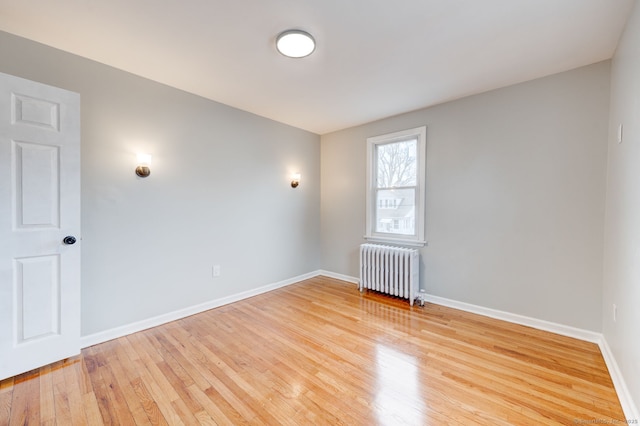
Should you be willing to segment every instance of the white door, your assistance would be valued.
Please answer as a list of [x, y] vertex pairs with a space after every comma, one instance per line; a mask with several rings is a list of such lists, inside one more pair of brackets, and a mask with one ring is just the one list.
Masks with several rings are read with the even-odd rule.
[[0, 380], [77, 354], [80, 350], [80, 100], [78, 94], [0, 73]]

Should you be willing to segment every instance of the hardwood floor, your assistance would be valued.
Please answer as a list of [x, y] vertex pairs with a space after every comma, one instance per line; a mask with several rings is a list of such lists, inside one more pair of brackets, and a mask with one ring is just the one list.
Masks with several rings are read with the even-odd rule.
[[368, 292], [361, 296], [355, 285], [319, 276], [294, 285], [86, 349], [79, 356], [0, 382], [0, 425], [196, 424], [346, 425], [450, 424], [523, 425], [572, 424], [625, 419], [597, 345], [436, 305], [410, 308], [407, 302]]

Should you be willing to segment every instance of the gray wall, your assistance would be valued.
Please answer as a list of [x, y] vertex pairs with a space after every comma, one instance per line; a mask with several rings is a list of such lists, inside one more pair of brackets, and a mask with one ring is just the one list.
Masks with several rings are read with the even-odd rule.
[[[638, 256], [640, 252], [640, 4], [636, 4], [612, 62], [611, 105], [609, 134], [608, 175], [606, 209], [603, 308], [603, 333], [611, 349], [637, 407], [640, 407], [640, 337], [640, 260]], [[618, 124], [623, 124], [623, 143], [617, 144]], [[613, 303], [618, 306], [617, 321], [613, 321]]]
[[608, 61], [322, 136], [321, 140], [322, 210], [321, 218], [323, 269], [358, 277], [358, 247], [365, 232], [365, 157], [367, 137], [427, 125], [427, 167], [426, 226], [428, 246], [421, 250], [424, 263], [421, 286], [433, 295], [594, 331], [601, 331], [601, 306], [604, 210], [610, 66]]
[[[87, 335], [277, 282], [316, 270], [320, 267], [320, 203], [319, 136], [216, 103], [139, 77], [5, 33], [0, 32], [0, 71], [81, 93], [82, 110], [82, 334]], [[137, 151], [153, 154], [152, 175], [145, 180], [134, 176]], [[295, 191], [289, 187], [289, 175], [296, 170], [302, 174], [302, 183]], [[220, 264], [222, 275], [214, 280], [211, 269], [214, 264]]]

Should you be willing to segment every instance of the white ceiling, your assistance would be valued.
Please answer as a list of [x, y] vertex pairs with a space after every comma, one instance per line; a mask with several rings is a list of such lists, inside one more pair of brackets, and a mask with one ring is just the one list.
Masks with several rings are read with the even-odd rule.
[[[189, 0], [0, 0], [0, 29], [137, 74], [198, 95], [287, 124], [321, 134], [608, 59], [612, 57], [634, 0]], [[314, 34], [318, 47], [312, 56], [301, 59], [284, 58], [275, 51], [275, 37], [285, 29], [302, 29]]]

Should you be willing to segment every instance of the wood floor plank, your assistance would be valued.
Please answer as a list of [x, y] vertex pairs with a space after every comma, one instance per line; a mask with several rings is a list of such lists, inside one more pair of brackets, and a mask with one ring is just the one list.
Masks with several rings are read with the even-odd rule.
[[[71, 417], [71, 424], [76, 425], [82, 425], [86, 424], [86, 416], [84, 410], [82, 394], [84, 389], [84, 381], [81, 377], [81, 362], [79, 357], [74, 357], [67, 360], [65, 367], [61, 369], [64, 373], [64, 385], [66, 389], [67, 396]], [[42, 385], [42, 374], [41, 376], [41, 387]]]
[[108, 360], [105, 365], [98, 367], [99, 373], [102, 378], [105, 386], [104, 388], [109, 399], [112, 412], [117, 419], [116, 423], [123, 424], [135, 424], [135, 417], [136, 411], [132, 411], [125, 396], [126, 384], [123, 389], [123, 384], [119, 383], [114, 374], [113, 366], [115, 362], [109, 363]]
[[8, 425], [11, 414], [12, 392], [3, 392], [5, 393], [0, 392], [0, 426], [4, 426]]
[[204, 417], [207, 421], [210, 417], [215, 424], [222, 425], [230, 425], [246, 423], [242, 421], [241, 415], [230, 406], [226, 406], [226, 402], [219, 404], [215, 399], [211, 399], [206, 391], [209, 388], [202, 390], [198, 385], [192, 385], [187, 389], [191, 396], [203, 406], [203, 411], [196, 413], [197, 418]]
[[51, 371], [51, 365], [48, 365], [41, 368], [39, 376], [40, 378], [40, 422], [44, 424], [55, 424], [55, 397], [54, 388]]
[[87, 425], [99, 425], [104, 424], [102, 418], [99, 407], [97, 401], [93, 392], [88, 392], [82, 395], [83, 407]]
[[[126, 356], [126, 352], [120, 352], [116, 349], [107, 356], [107, 365], [110, 371], [110, 376], [117, 382], [122, 394], [122, 398], [127, 405], [133, 421], [137, 424], [144, 424], [149, 421], [158, 421], [154, 415], [147, 417], [147, 411], [138, 396], [132, 382], [139, 378], [138, 374], [132, 374], [133, 370], [124, 366], [131, 365], [131, 361]], [[119, 356], [125, 356], [124, 360]]]
[[168, 425], [167, 422], [153, 397], [149, 393], [142, 379], [138, 377], [131, 381], [131, 386], [148, 418], [150, 424], [157, 425]]
[[[166, 378], [159, 381], [155, 379], [161, 376], [154, 372], [157, 368], [154, 364], [147, 365], [141, 360], [136, 360], [135, 364], [140, 372], [140, 381], [138, 389], [145, 392], [146, 400], [154, 403], [157, 407], [167, 423], [173, 425], [182, 425], [183, 423], [179, 415], [175, 411], [171, 403], [175, 392], [171, 387], [167, 385]], [[154, 370], [153, 374], [149, 371]]]
[[112, 405], [107, 389], [108, 387], [102, 377], [99, 370], [99, 365], [104, 363], [100, 357], [100, 350], [107, 347], [107, 345], [100, 347], [92, 347], [83, 350], [83, 355], [86, 366], [92, 385], [93, 393], [100, 412], [101, 420], [101, 424], [108, 425], [118, 424], [116, 412]]
[[14, 379], [9, 425], [12, 426], [16, 425], [19, 426], [30, 424], [37, 424], [40, 420], [40, 401], [39, 378], [39, 370], [35, 370], [16, 376]]
[[7, 426], [11, 417], [11, 412], [12, 400], [14, 388], [14, 378], [12, 377], [4, 380], [0, 380], [0, 426]]
[[[178, 415], [182, 423], [186, 425], [192, 425], [200, 422], [198, 420], [195, 416], [195, 412], [190, 410], [187, 406], [183, 400], [179, 399], [171, 402], [172, 407], [174, 412]], [[205, 421], [207, 420], [205, 416]], [[197, 411], [198, 412], [202, 411]]]
[[65, 381], [65, 369], [70, 368], [71, 364], [67, 364], [64, 360], [59, 362], [52, 364], [52, 370], [50, 374], [50, 378], [53, 384], [54, 391], [53, 395], [55, 408], [55, 419], [63, 424], [72, 424], [72, 417], [69, 393]]
[[32, 424], [240, 425], [307, 424], [321, 425], [408, 424], [433, 425], [547, 425], [621, 421], [625, 419], [602, 356], [595, 344], [432, 304], [410, 307], [406, 301], [370, 292], [359, 293], [355, 285], [324, 277], [316, 277], [280, 289], [82, 350], [82, 355], [0, 382], [0, 426]]

